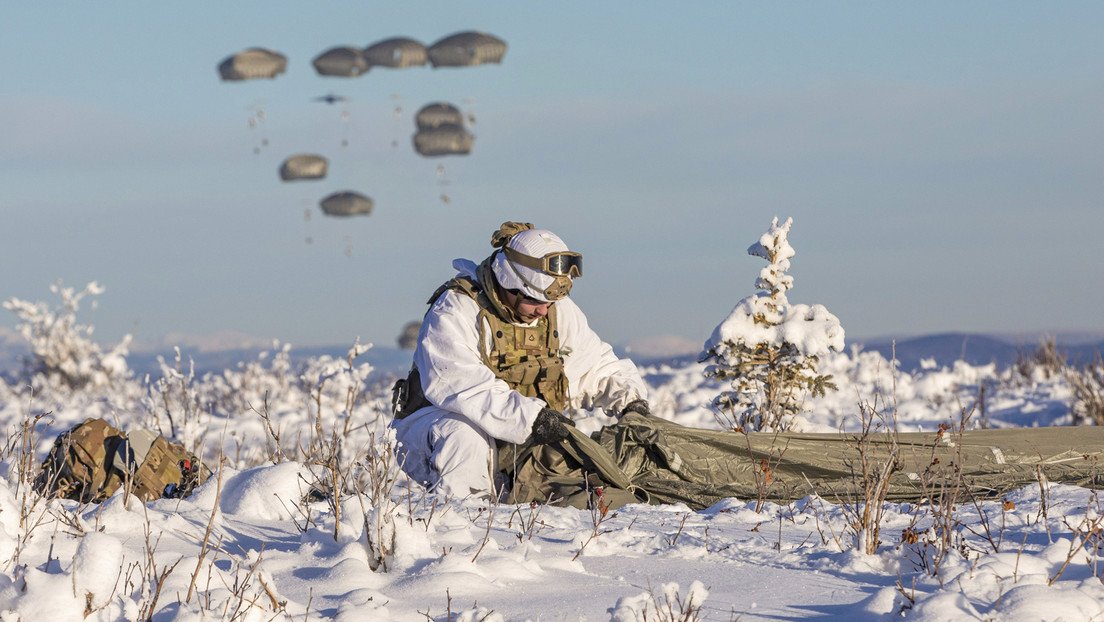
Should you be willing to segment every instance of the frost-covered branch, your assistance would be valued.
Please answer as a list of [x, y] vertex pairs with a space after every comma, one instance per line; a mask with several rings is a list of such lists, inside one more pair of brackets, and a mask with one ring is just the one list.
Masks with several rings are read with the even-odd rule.
[[44, 302], [31, 302], [12, 297], [3, 303], [4, 308], [16, 314], [20, 320], [18, 327], [20, 334], [29, 342], [32, 358], [25, 373], [28, 379], [42, 378], [75, 389], [90, 387], [99, 388], [113, 386], [129, 378], [131, 374], [126, 362], [131, 335], [126, 335], [121, 342], [105, 353], [91, 338], [94, 327], [77, 323], [76, 315], [83, 298], [102, 294], [105, 289], [94, 280], [78, 293], [72, 288], [63, 287], [59, 281], [49, 288], [62, 299], [60, 307], [52, 308]]

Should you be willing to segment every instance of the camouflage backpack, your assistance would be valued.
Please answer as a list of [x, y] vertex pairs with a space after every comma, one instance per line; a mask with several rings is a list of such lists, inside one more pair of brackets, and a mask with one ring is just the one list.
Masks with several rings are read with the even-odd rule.
[[65, 498], [85, 502], [102, 502], [122, 487], [129, 487], [130, 492], [144, 501], [166, 498], [180, 498], [189, 495], [196, 486], [209, 478], [210, 470], [181, 444], [167, 441], [164, 437], [146, 430], [137, 430], [129, 435], [100, 419], [88, 419], [58, 437], [43, 463], [35, 484], [36, 491], [45, 496]]

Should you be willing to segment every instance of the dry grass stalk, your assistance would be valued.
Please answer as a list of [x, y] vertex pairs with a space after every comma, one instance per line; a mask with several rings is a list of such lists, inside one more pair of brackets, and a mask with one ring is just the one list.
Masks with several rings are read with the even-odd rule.
[[579, 549], [572, 558], [574, 562], [592, 541], [601, 535], [611, 531], [603, 527], [606, 521], [616, 517], [617, 513], [609, 514], [610, 502], [604, 498], [604, 488], [599, 486], [589, 491], [589, 480], [586, 479], [590, 498], [589, 509], [592, 530]]
[[216, 490], [211, 512], [206, 527], [196, 565], [190, 581], [185, 603], [190, 603], [195, 591], [195, 586], [205, 558], [210, 549], [210, 544], [214, 523], [219, 510], [222, 490], [222, 479], [224, 472], [224, 459], [220, 459], [216, 479]]
[[[861, 426], [858, 434], [853, 437], [852, 445], [858, 457], [848, 461], [855, 493], [848, 499], [837, 499], [849, 520], [849, 525], [854, 534], [856, 548], [868, 555], [875, 554], [881, 542], [880, 535], [886, 507], [885, 502], [889, 491], [892, 475], [899, 467], [900, 447], [897, 440], [896, 409], [889, 416], [878, 412], [876, 400], [873, 405], [865, 402], [859, 404]], [[884, 455], [878, 456], [877, 440], [886, 440], [888, 448]]]

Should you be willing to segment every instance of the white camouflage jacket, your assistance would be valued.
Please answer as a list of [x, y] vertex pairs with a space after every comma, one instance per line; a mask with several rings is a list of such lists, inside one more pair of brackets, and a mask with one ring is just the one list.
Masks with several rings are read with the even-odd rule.
[[[490, 342], [480, 344], [478, 323], [479, 307], [476, 301], [460, 292], [448, 290], [432, 306], [423, 322], [414, 359], [420, 373], [424, 393], [430, 402], [445, 411], [461, 414], [492, 437], [510, 442], [520, 443], [525, 441], [539, 412], [546, 404], [538, 398], [526, 397], [511, 389], [484, 364], [481, 352], [489, 352]], [[601, 408], [610, 414], [617, 414], [634, 399], [647, 399], [647, 388], [635, 365], [627, 359], [618, 359], [610, 345], [602, 341], [590, 327], [584, 314], [569, 297], [556, 302], [558, 328], [568, 384], [569, 408]], [[464, 276], [475, 278], [476, 265], [468, 260], [456, 260], [453, 265]], [[419, 417], [421, 410], [411, 416]]]

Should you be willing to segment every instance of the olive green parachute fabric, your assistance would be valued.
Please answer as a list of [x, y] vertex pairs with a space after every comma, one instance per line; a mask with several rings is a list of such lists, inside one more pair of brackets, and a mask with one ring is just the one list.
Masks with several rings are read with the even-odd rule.
[[[682, 503], [699, 510], [728, 497], [790, 501], [815, 493], [831, 501], [853, 501], [862, 495], [858, 433], [742, 433], [689, 428], [658, 418], [629, 413], [616, 424], [602, 429], [592, 438], [574, 429], [566, 441], [553, 445], [500, 448], [499, 466], [514, 483], [508, 501], [515, 503], [538, 501], [583, 507], [593, 500], [594, 488], [603, 487], [603, 502], [614, 507], [636, 501], [652, 503]], [[1103, 486], [1104, 427], [1051, 427], [896, 434], [896, 467], [890, 477], [887, 501], [922, 501], [945, 487], [962, 485], [974, 496], [992, 497], [1037, 481], [1041, 475], [1050, 481], [1093, 487]], [[865, 439], [866, 455], [873, 464], [885, 464], [894, 452], [894, 440], [886, 433], [874, 432]]]

